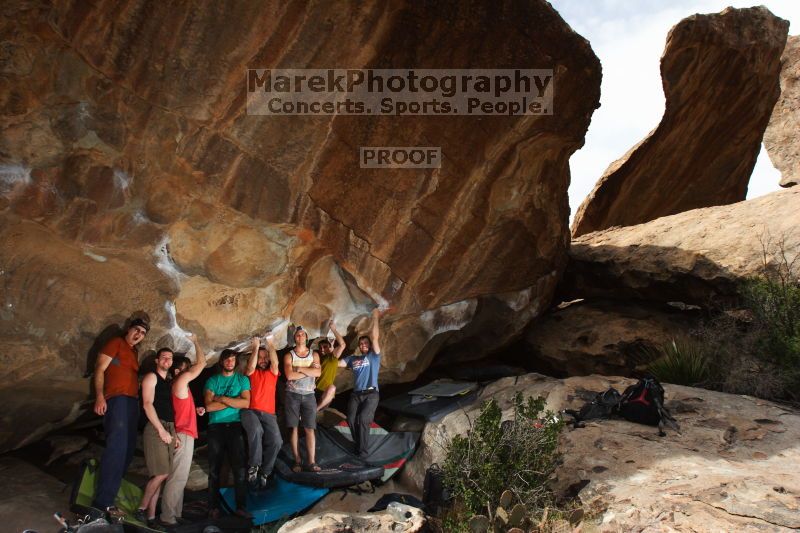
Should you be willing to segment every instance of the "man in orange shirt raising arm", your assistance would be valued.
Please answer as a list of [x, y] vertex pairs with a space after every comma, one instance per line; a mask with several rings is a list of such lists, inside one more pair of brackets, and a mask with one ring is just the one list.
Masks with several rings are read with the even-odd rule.
[[248, 482], [252, 488], [266, 488], [268, 478], [272, 471], [279, 451], [283, 443], [277, 421], [275, 409], [276, 385], [279, 373], [278, 357], [272, 339], [272, 335], [268, 335], [266, 339], [267, 346], [261, 346], [259, 337], [254, 337], [252, 341], [252, 350], [245, 373], [249, 378], [251, 386], [250, 407], [241, 411], [241, 421], [247, 435], [249, 456], [248, 461]]

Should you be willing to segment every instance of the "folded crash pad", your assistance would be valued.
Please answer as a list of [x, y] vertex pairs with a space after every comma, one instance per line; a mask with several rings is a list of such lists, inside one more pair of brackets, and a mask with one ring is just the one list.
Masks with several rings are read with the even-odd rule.
[[379, 406], [388, 411], [412, 417], [420, 418], [430, 422], [437, 422], [448, 414], [473, 403], [478, 397], [478, 391], [474, 390], [462, 396], [443, 397], [414, 395], [406, 393], [380, 401]]
[[473, 382], [453, 381], [452, 380], [440, 379], [423, 386], [410, 391], [407, 394], [421, 396], [446, 397], [462, 396], [477, 389], [479, 384]]

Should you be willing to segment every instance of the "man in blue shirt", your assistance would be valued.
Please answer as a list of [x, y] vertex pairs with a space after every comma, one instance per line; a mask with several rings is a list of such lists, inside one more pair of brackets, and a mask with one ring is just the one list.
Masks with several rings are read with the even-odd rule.
[[378, 378], [381, 360], [381, 350], [379, 342], [379, 325], [380, 311], [376, 308], [372, 313], [371, 336], [361, 336], [358, 343], [359, 353], [340, 359], [338, 366], [349, 368], [354, 372], [354, 388], [349, 399], [347, 416], [348, 422], [355, 446], [356, 454], [363, 459], [368, 456], [368, 444], [371, 424], [379, 401]]
[[209, 472], [209, 517], [213, 519], [220, 518], [219, 492], [220, 484], [220, 470], [225, 457], [229, 460], [234, 477], [236, 507], [236, 514], [246, 518], [253, 518], [246, 509], [245, 449], [239, 410], [248, 408], [250, 400], [250, 383], [247, 377], [236, 371], [237, 352], [226, 348], [220, 355], [219, 362], [220, 372], [207, 380], [203, 390], [206, 410], [209, 414], [209, 424], [207, 433]]

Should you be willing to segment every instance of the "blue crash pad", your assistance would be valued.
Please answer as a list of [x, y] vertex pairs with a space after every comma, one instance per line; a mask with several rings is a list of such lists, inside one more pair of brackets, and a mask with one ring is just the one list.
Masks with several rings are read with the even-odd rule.
[[[310, 507], [328, 493], [329, 489], [297, 484], [285, 480], [278, 476], [273, 476], [266, 490], [262, 491], [256, 491], [248, 490], [247, 501], [247, 509], [253, 516], [253, 522], [256, 526], [276, 521], [282, 518], [292, 516]], [[235, 494], [233, 488], [224, 488], [220, 491], [226, 503], [231, 509], [235, 509]]]

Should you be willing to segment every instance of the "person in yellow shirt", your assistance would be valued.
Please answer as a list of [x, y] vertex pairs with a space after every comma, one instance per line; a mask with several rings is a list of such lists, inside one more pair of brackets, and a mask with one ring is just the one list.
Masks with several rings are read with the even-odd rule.
[[321, 355], [321, 374], [317, 381], [316, 386], [315, 393], [317, 401], [317, 411], [320, 411], [329, 405], [335, 397], [336, 389], [334, 382], [337, 372], [339, 359], [345, 348], [345, 341], [341, 334], [336, 330], [333, 319], [329, 320], [329, 328], [335, 337], [335, 344], [333, 347], [327, 337], [323, 337], [318, 343], [318, 347]]

